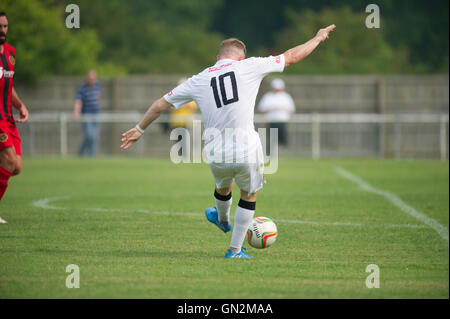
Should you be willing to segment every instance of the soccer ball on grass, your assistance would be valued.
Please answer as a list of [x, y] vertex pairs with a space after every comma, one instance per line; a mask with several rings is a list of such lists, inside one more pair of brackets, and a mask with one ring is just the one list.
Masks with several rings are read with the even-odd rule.
[[252, 247], [260, 249], [267, 248], [272, 245], [275, 241], [278, 234], [276, 224], [270, 218], [264, 217], [255, 217], [251, 223], [247, 232], [247, 238], [248, 242]]

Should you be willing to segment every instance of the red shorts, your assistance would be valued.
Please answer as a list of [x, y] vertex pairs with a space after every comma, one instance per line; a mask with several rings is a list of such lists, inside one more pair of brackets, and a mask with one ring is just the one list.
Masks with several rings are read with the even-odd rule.
[[14, 147], [17, 155], [21, 156], [22, 154], [21, 141], [19, 133], [16, 126], [14, 122], [11, 122], [7, 120], [0, 120], [0, 151], [8, 147]]

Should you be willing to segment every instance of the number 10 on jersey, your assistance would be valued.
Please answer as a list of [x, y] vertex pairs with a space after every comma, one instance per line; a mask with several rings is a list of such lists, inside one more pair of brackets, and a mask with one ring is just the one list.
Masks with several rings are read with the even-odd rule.
[[[229, 72], [216, 77], [211, 78], [211, 82], [210, 85], [212, 88], [217, 108], [222, 107], [222, 104], [227, 105], [239, 101], [236, 79], [234, 72]], [[225, 78], [229, 77], [232, 88], [232, 97], [228, 99], [225, 87]], [[220, 92], [222, 99], [220, 99], [219, 95], [217, 82], [219, 82]]]

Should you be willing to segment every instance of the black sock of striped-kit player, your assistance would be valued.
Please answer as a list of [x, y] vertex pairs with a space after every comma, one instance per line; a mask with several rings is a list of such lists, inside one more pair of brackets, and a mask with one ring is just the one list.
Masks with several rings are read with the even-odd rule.
[[214, 196], [215, 201], [218, 214], [219, 221], [224, 224], [229, 222], [230, 220], [230, 210], [232, 202], [232, 195], [231, 191], [228, 195], [222, 195], [215, 191]]
[[246, 235], [248, 229], [254, 217], [255, 209], [256, 202], [250, 202], [240, 199], [239, 203], [236, 209], [234, 220], [234, 224], [230, 246], [231, 251], [234, 253], [238, 253], [241, 251], [242, 245]]

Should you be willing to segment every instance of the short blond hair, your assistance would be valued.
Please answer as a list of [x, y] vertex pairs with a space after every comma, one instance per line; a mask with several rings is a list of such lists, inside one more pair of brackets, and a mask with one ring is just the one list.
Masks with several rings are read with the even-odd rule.
[[230, 38], [223, 41], [222, 42], [220, 46], [219, 56], [226, 56], [239, 54], [238, 50], [239, 51], [243, 52], [245, 56], [246, 54], [246, 47], [244, 43], [240, 40], [236, 38]]

